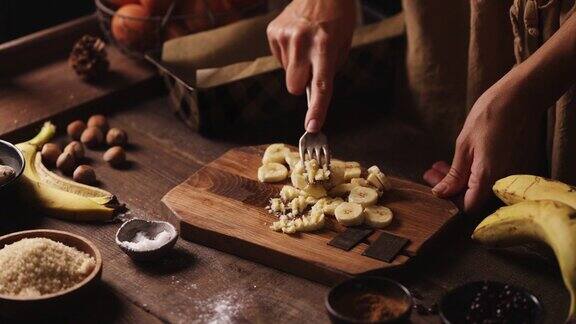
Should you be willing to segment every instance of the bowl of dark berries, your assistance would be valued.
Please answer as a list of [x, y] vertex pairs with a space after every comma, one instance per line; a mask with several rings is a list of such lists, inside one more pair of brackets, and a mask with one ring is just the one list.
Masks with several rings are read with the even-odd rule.
[[543, 317], [543, 310], [539, 301], [535, 296], [524, 289], [519, 287], [499, 282], [491, 281], [477, 281], [465, 284], [448, 292], [442, 299], [439, 306], [440, 315], [444, 323], [454, 324], [467, 323], [465, 324], [483, 323], [508, 323], [513, 324], [517, 323], [530, 324], [542, 323]]

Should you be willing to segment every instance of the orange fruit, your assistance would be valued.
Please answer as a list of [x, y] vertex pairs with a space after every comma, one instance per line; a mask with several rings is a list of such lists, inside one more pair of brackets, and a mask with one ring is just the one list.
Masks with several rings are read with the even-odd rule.
[[152, 22], [144, 20], [141, 20], [149, 17], [149, 12], [144, 6], [136, 4], [128, 4], [120, 8], [113, 17], [111, 25], [112, 33], [116, 41], [130, 48], [140, 50], [144, 49], [149, 45], [154, 33], [154, 26]]

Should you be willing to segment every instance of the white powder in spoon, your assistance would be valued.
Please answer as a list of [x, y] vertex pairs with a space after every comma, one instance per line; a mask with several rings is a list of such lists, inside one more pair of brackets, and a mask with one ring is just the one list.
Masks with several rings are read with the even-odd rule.
[[121, 241], [120, 244], [124, 247], [133, 251], [148, 251], [157, 249], [161, 247], [170, 241], [173, 237], [170, 232], [164, 230], [151, 239], [147, 237], [145, 232], [141, 231], [137, 232], [133, 240], [131, 241]]

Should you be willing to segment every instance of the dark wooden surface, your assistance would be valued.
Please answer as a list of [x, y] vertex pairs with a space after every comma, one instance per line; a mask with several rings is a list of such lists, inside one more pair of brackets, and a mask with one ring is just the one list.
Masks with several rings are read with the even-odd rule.
[[[317, 323], [327, 322], [323, 302], [329, 287], [187, 241], [179, 240], [174, 251], [166, 259], [150, 264], [133, 263], [115, 244], [113, 239], [119, 223], [97, 224], [71, 223], [44, 217], [40, 213], [28, 210], [26, 201], [12, 201], [9, 192], [2, 192], [0, 198], [0, 234], [26, 229], [47, 228], [66, 230], [90, 238], [102, 252], [104, 265], [102, 285], [84, 307], [57, 316], [60, 322], [87, 323], [118, 322], [142, 323], [171, 322], [226, 322], [292, 323], [296, 322]], [[128, 155], [132, 165], [126, 170], [113, 170], [101, 162], [101, 152], [88, 152], [103, 187], [112, 191], [131, 208], [132, 216], [176, 222], [160, 201], [163, 195], [203, 166], [233, 147], [278, 142], [295, 144], [302, 131], [303, 110], [256, 125], [240, 125], [216, 138], [205, 138], [191, 132], [170, 113], [163, 95], [144, 100], [145, 90], [135, 96], [113, 100], [100, 107], [108, 111], [112, 125], [126, 129], [132, 142]], [[382, 273], [396, 278], [425, 297], [425, 303], [433, 303], [449, 289], [471, 280], [484, 279], [500, 280], [525, 287], [539, 296], [545, 306], [547, 323], [561, 323], [567, 309], [568, 297], [554, 263], [520, 250], [491, 251], [475, 244], [469, 238], [471, 227], [469, 219], [460, 218], [451, 224], [448, 232], [404, 269]], [[335, 155], [347, 160], [357, 160], [367, 165], [379, 164], [386, 173], [419, 181], [423, 170], [438, 158], [448, 158], [438, 153], [453, 145], [447, 142], [437, 146], [429, 142], [430, 136], [387, 115], [385, 107], [374, 104], [338, 101], [333, 105], [326, 129]], [[16, 141], [32, 131], [28, 124], [38, 121], [36, 115], [45, 113], [46, 102], [59, 99], [60, 93], [44, 94], [44, 100], [24, 106], [28, 114], [22, 115], [17, 105], [5, 105], [0, 110], [0, 137]], [[32, 96], [43, 91], [41, 87], [7, 89], [2, 87], [2, 99], [18, 92]], [[412, 319], [414, 323], [439, 323], [438, 317], [422, 317], [415, 315]], [[87, 85], [67, 83], [67, 91], [72, 94]], [[41, 81], [41, 86], [58, 79]], [[61, 73], [66, 73], [64, 65], [60, 62]], [[36, 78], [31, 70], [30, 77]]]
[[[428, 187], [403, 179], [389, 177], [393, 188], [380, 198], [380, 203], [390, 208], [394, 214], [394, 221], [385, 231], [410, 240], [406, 248], [390, 263], [368, 257], [363, 254], [368, 245], [368, 241], [361, 243], [348, 252], [331, 246], [327, 243], [346, 228], [327, 215], [325, 228], [317, 232], [288, 235], [272, 231], [268, 228], [276, 219], [264, 209], [272, 198], [277, 197], [282, 184], [266, 184], [258, 181], [257, 174], [266, 145], [244, 147], [232, 149], [208, 164], [164, 196], [162, 200], [180, 221], [181, 237], [218, 249], [323, 283], [333, 284], [348, 277], [376, 269], [402, 265], [419, 252], [424, 244], [432, 238], [454, 217], [458, 214], [458, 210], [452, 202], [435, 197]], [[368, 240], [373, 241], [378, 238], [382, 230], [377, 230]]]

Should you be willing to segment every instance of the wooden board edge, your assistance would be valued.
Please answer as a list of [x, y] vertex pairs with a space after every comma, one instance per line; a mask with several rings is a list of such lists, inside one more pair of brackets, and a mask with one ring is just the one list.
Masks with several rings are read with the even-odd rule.
[[398, 255], [396, 260], [392, 263], [387, 265], [382, 262], [382, 266], [366, 269], [356, 272], [346, 272], [311, 260], [298, 258], [289, 254], [274, 250], [267, 249], [266, 247], [245, 240], [190, 224], [182, 220], [176, 211], [172, 207], [170, 201], [171, 189], [161, 200], [164, 209], [178, 220], [180, 236], [182, 239], [196, 243], [252, 261], [326, 285], [332, 285], [342, 280], [366, 273], [388, 268], [395, 268], [403, 265], [411, 259], [404, 255]]

